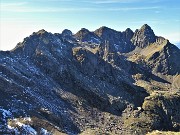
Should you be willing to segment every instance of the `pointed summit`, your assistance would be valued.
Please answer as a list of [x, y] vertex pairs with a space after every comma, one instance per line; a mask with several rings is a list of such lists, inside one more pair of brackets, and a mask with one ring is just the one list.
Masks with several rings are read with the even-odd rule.
[[88, 29], [84, 28], [83, 28], [79, 31], [86, 33], [90, 32]]
[[83, 42], [87, 42], [100, 43], [100, 38], [92, 32], [91, 32], [87, 29], [85, 28], [83, 28], [75, 34], [76, 39], [82, 41]]
[[138, 30], [136, 30], [134, 35], [132, 39], [132, 43], [133, 42], [135, 46], [137, 46], [141, 48], [143, 48], [152, 43], [156, 41], [156, 37], [153, 31], [149, 25], [145, 24]]
[[106, 26], [103, 26], [98, 29], [105, 30], [112, 29]]
[[75, 36], [78, 40], [83, 41], [85, 36], [89, 34], [91, 32], [87, 29], [83, 28], [82, 29], [78, 31], [75, 35]]
[[134, 33], [130, 28], [127, 28], [123, 33], [123, 37], [128, 40], [129, 40], [133, 37]]
[[124, 31], [126, 32], [130, 33], [128, 32], [133, 33], [133, 31], [129, 28], [128, 28]]
[[75, 35], [85, 35], [91, 32], [87, 29], [86, 28], [82, 28], [82, 29], [78, 31]]
[[34, 32], [33, 35], [35, 34], [38, 35], [42, 35], [49, 32], [45, 31], [47, 30], [42, 29], [37, 32]]
[[73, 35], [71, 31], [67, 29], [64, 29], [62, 32], [62, 36], [72, 36]]
[[149, 25], [145, 24], [140, 28], [140, 31], [146, 36], [151, 37], [155, 37], [154, 31], [153, 31]]
[[109, 28], [105, 26], [103, 26], [98, 29], [93, 32], [100, 37], [103, 37], [107, 35], [107, 34], [111, 34], [118, 33], [116, 30]]
[[151, 29], [151, 28], [148, 24], [144, 24], [141, 28], [142, 29]]

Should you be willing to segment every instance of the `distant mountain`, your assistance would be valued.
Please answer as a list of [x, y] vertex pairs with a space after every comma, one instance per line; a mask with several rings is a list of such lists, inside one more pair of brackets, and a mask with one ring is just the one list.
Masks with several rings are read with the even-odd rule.
[[149, 25], [145, 24], [134, 32], [129, 28], [122, 32], [114, 30], [104, 26], [94, 31], [83, 28], [74, 35], [70, 30], [66, 29], [61, 33], [57, 33], [53, 34], [42, 29], [25, 38], [23, 42], [18, 43], [16, 47], [10, 51], [0, 51], [0, 134], [40, 134], [44, 135], [57, 134], [103, 134], [145, 134], [154, 130], [173, 131], [180, 131], [180, 71], [180, 49], [171, 43], [166, 38], [156, 36], [152, 29]]

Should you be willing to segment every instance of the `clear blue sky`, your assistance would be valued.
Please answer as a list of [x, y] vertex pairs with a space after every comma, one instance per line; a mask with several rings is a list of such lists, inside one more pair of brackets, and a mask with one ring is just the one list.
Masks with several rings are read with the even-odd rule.
[[56, 32], [60, 32], [64, 29], [67, 28], [71, 30], [75, 33], [80, 29], [84, 27], [92, 31], [102, 26], [106, 26], [115, 29], [119, 31], [123, 31], [128, 27], [134, 30], [141, 27], [145, 23], [149, 24], [157, 35], [163, 36], [168, 39], [173, 43], [180, 43], [180, 0], [0, 0], [0, 50], [6, 50], [11, 49], [19, 42], [23, 41], [23, 38], [30, 35], [31, 33], [40, 29], [44, 29], [52, 33]]

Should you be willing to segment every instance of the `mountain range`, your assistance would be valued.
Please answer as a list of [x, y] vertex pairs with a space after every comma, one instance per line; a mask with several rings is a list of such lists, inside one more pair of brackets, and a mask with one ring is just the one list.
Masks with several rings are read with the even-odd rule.
[[53, 33], [48, 32], [43, 29], [33, 33], [28, 37], [24, 38], [23, 42], [18, 43], [14, 49], [9, 51], [0, 51], [0, 134], [21, 134], [34, 135], [67, 134], [71, 135], [80, 134], [124, 134], [122, 135], [146, 134], [155, 130], [180, 132], [180, 49], [164, 38], [156, 35], [149, 25], [145, 24], [139, 29], [133, 31], [129, 28], [122, 32], [103, 26], [93, 32], [83, 28], [74, 34], [68, 29], [63, 30], [62, 33]]

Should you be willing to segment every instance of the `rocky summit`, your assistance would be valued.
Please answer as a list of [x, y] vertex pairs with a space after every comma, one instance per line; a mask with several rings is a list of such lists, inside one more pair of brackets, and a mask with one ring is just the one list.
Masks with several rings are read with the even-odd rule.
[[176, 132], [180, 131], [180, 50], [166, 39], [155, 35], [151, 27], [146, 24], [134, 32], [129, 28], [121, 32], [104, 26], [94, 31], [83, 28], [74, 35], [70, 30], [66, 29], [61, 33], [57, 33], [53, 34], [44, 30], [38, 31], [27, 37], [21, 42], [11, 51], [0, 51], [0, 134], [47, 135], [58, 135], [62, 134], [75, 135], [79, 134], [86, 135], [100, 134], [135, 135], [135, 134], [144, 135], [155, 130]]

